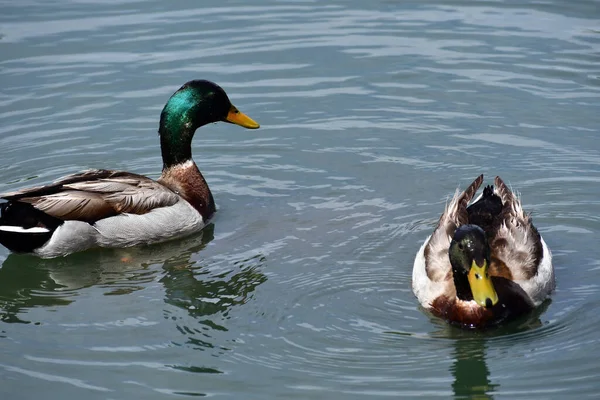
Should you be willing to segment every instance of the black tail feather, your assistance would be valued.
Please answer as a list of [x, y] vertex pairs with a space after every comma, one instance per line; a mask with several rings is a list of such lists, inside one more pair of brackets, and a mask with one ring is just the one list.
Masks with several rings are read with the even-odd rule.
[[34, 208], [32, 205], [15, 201], [10, 201], [0, 205], [0, 226], [4, 226], [28, 229], [37, 227], [47, 229], [49, 232], [14, 232], [0, 229], [0, 244], [14, 252], [31, 252], [45, 244], [51, 237], [54, 232], [63, 222], [63, 221]]
[[488, 232], [493, 225], [495, 220], [500, 214], [503, 208], [503, 204], [501, 198], [494, 193], [494, 189], [492, 185], [488, 185], [484, 189], [482, 197], [478, 201], [467, 208], [469, 219], [469, 223], [480, 226], [484, 231]]

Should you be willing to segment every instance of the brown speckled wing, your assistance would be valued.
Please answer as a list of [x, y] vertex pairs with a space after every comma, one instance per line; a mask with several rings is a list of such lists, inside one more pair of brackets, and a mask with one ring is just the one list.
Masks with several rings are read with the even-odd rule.
[[502, 199], [503, 209], [490, 241], [490, 246], [492, 250], [492, 257], [501, 261], [510, 271], [513, 279], [518, 280], [526, 280], [532, 278], [536, 273], [543, 254], [543, 249], [540, 236], [529, 215], [524, 212], [519, 198], [513, 194], [500, 177], [495, 177], [495, 193]]
[[98, 220], [123, 213], [144, 214], [155, 208], [172, 205], [179, 201], [179, 197], [169, 189], [147, 177], [122, 171], [96, 170], [91, 170], [65, 177], [49, 185], [30, 188], [2, 195], [0, 197], [9, 200], [18, 201], [31, 204], [36, 208], [50, 215], [63, 220], [79, 220], [92, 223]]
[[458, 226], [468, 223], [468, 218], [467, 207], [483, 182], [483, 175], [480, 175], [462, 192], [455, 195], [447, 206], [440, 218], [438, 224], [431, 237], [425, 249], [426, 269], [429, 278], [433, 281], [451, 280], [451, 267], [448, 255], [451, 237]]
[[452, 219], [454, 219], [458, 224], [458, 226], [468, 223], [469, 219], [467, 209], [468, 206], [482, 184], [484, 177], [481, 173], [463, 192], [459, 196], [457, 200], [457, 204], [455, 214]]

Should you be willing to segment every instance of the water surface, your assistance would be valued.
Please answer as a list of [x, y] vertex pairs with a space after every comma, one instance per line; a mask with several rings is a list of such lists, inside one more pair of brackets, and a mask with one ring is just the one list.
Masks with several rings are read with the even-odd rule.
[[[158, 177], [161, 165], [157, 133], [159, 113], [171, 93], [189, 79], [212, 79], [226, 89], [235, 105], [263, 125], [257, 132], [217, 123], [197, 131], [193, 156], [209, 182], [219, 209], [212, 225], [197, 237], [142, 249], [91, 251], [51, 261], [0, 251], [0, 398], [158, 399], [203, 396], [246, 399], [323, 399], [423, 397], [436, 398], [593, 398], [598, 392], [600, 277], [600, 145], [598, 139], [600, 119], [600, 9], [597, 2], [553, 0], [526, 5], [515, 1], [444, 2], [354, 1], [202, 1], [38, 1], [3, 4], [0, 19], [0, 192], [42, 183], [85, 168], [117, 168]], [[533, 315], [491, 332], [478, 333], [458, 331], [423, 313], [409, 288], [413, 256], [434, 226], [449, 196], [482, 172], [490, 183], [497, 174], [519, 192], [554, 255], [558, 287], [550, 302]]]

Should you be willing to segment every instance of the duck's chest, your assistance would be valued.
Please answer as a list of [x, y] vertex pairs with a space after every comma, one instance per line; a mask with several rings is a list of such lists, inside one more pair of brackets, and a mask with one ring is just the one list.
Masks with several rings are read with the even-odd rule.
[[187, 162], [164, 170], [162, 175], [158, 181], [162, 184], [170, 189], [181, 197], [186, 201], [201, 215], [204, 220], [210, 219], [216, 210], [213, 197], [207, 183], [194, 162], [189, 161]]

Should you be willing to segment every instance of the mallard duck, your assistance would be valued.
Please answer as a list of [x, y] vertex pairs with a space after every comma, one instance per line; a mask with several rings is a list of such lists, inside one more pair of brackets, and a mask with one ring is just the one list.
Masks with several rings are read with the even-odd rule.
[[482, 194], [470, 204], [483, 182], [482, 174], [463, 193], [457, 192], [445, 209], [434, 231], [425, 241], [416, 255], [413, 268], [412, 283], [413, 292], [422, 306], [436, 316], [463, 327], [480, 328], [498, 324], [528, 312], [542, 303], [554, 289], [555, 283], [551, 252], [532, 222], [531, 217], [523, 211], [520, 201], [499, 177], [495, 178], [494, 185], [485, 187]]
[[224, 90], [214, 83], [204, 80], [193, 80], [185, 84], [171, 96], [161, 112], [159, 132], [163, 164], [161, 177], [156, 181], [144, 176], [129, 172], [109, 170], [90, 170], [64, 177], [48, 185], [29, 188], [0, 195], [7, 202], [0, 204], [0, 243], [13, 252], [32, 253], [44, 258], [61, 256], [95, 247], [125, 247], [162, 242], [201, 231], [216, 210], [212, 194], [203, 176], [192, 159], [191, 144], [196, 129], [207, 124], [220, 121], [236, 124], [249, 129], [258, 129], [260, 125], [233, 106]]

